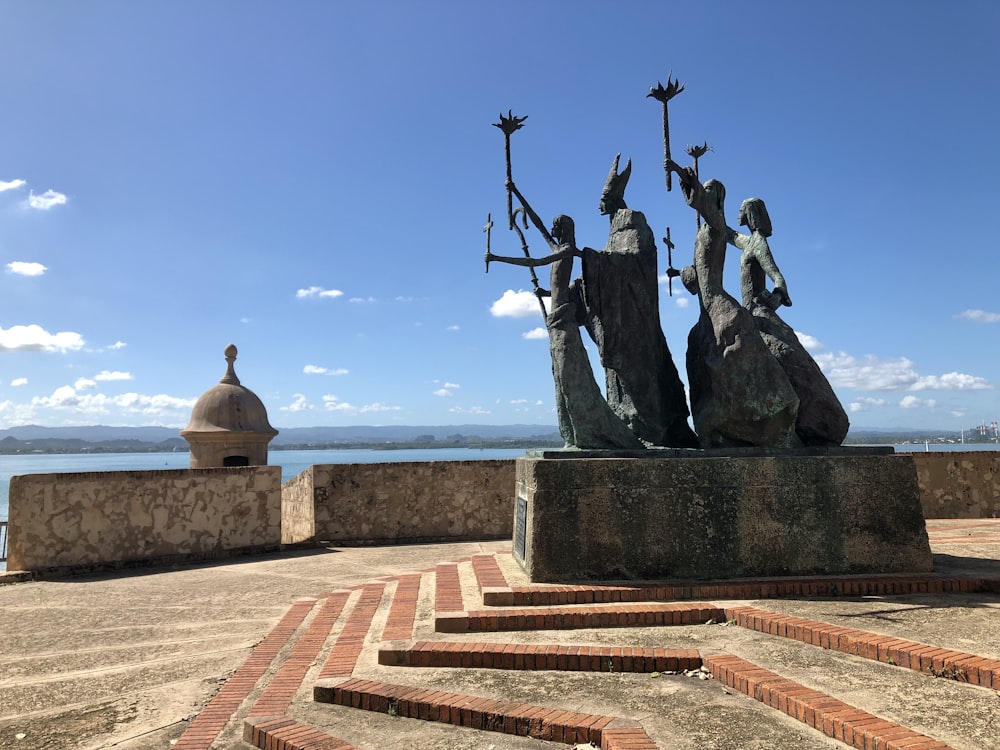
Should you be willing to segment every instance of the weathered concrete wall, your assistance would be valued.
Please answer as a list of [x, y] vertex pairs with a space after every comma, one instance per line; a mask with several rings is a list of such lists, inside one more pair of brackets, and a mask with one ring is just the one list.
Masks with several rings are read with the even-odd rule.
[[105, 472], [16, 476], [11, 479], [9, 497], [9, 570], [40, 570], [177, 559], [201, 559], [225, 556], [233, 551], [274, 549], [280, 544], [280, 466], [238, 468]]
[[[457, 461], [336, 465], [318, 465], [286, 484], [283, 490], [283, 519], [289, 519], [282, 536], [285, 543], [328, 541], [338, 543], [362, 544], [502, 538], [512, 535], [515, 470], [512, 460], [491, 461]], [[310, 533], [306, 497], [310, 481], [314, 503], [314, 517]]]
[[1000, 518], [1000, 451], [931, 452], [913, 452], [925, 518]]

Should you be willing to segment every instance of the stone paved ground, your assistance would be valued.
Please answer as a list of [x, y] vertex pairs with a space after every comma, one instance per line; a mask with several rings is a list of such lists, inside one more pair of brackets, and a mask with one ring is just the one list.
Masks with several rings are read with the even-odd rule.
[[248, 749], [252, 748], [535, 748], [594, 744], [608, 748], [957, 748], [1000, 748], [1000, 519], [928, 522], [936, 568], [933, 576], [850, 577], [642, 587], [531, 587], [512, 561], [508, 542], [311, 551], [120, 575], [20, 583], [0, 587], [0, 748]]

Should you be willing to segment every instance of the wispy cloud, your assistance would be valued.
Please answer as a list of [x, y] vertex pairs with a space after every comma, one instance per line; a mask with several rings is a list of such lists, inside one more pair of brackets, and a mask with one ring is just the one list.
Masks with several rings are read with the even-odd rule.
[[452, 383], [446, 381], [440, 389], [433, 391], [433, 395], [440, 397], [451, 397], [454, 393], [454, 391], [462, 387], [458, 384]]
[[689, 307], [690, 303], [690, 297], [684, 296], [676, 296], [674, 298], [676, 306], [681, 309], [685, 309]]
[[117, 351], [123, 349], [127, 347], [126, 343], [121, 341], [117, 341], [108, 347], [108, 349]]
[[460, 326], [458, 325], [451, 325], [446, 328], [446, 330], [451, 332], [460, 330]]
[[327, 289], [317, 286], [309, 286], [311, 287], [298, 289], [295, 297], [300, 299], [317, 297], [320, 298], [335, 298], [343, 296], [344, 292], [336, 289]]
[[27, 202], [28, 207], [38, 210], [48, 210], [55, 206], [67, 204], [67, 196], [63, 194], [50, 189], [39, 195], [30, 192]]
[[469, 408], [455, 407], [449, 408], [448, 412], [455, 414], [489, 415], [492, 411], [479, 406], [474, 406]]
[[16, 179], [9, 181], [0, 181], [0, 192], [4, 192], [8, 190], [18, 189], [26, 184], [25, 180], [21, 179]]
[[1000, 313], [993, 313], [978, 309], [967, 309], [955, 317], [979, 323], [993, 323], [1000, 322]]
[[300, 412], [313, 410], [314, 406], [310, 403], [305, 395], [297, 393], [293, 395], [293, 400], [291, 404], [279, 407], [279, 410], [291, 412]]
[[348, 301], [354, 304], [367, 304], [376, 302], [376, 299], [373, 297], [351, 297]]
[[114, 410], [118, 410], [133, 414], [140, 414], [148, 417], [187, 412], [193, 407], [196, 399], [178, 398], [164, 394], [148, 395], [129, 393], [112, 396], [98, 393], [90, 394], [80, 394], [76, 388], [67, 385], [57, 388], [51, 396], [33, 398], [30, 405], [35, 408], [48, 408], [69, 411], [83, 415], [94, 415], [107, 414]]
[[904, 409], [924, 408], [931, 409], [935, 407], [937, 402], [932, 399], [924, 400], [909, 395], [902, 398], [899, 403], [899, 406]]
[[538, 327], [522, 333], [522, 338], [529, 340], [533, 340], [548, 339], [548, 333], [546, 329], [542, 327]]
[[503, 293], [502, 297], [491, 304], [490, 313], [496, 317], [525, 317], [536, 316], [540, 314], [538, 299], [532, 292], [522, 290], [518, 291], [508, 290]]
[[992, 388], [991, 384], [984, 378], [956, 372], [952, 372], [937, 376], [923, 376], [908, 389], [913, 391], [930, 390], [986, 390]]
[[321, 374], [335, 376], [340, 376], [349, 374], [349, 370], [344, 368], [330, 369], [325, 367], [313, 365], [305, 365], [303, 369], [303, 374]]
[[868, 397], [862, 397], [850, 402], [848, 409], [853, 413], [867, 411], [873, 407], [883, 406], [887, 403], [885, 399]]
[[42, 276], [48, 269], [43, 264], [35, 262], [14, 261], [7, 264], [6, 268], [9, 273], [26, 276]]
[[813, 336], [798, 331], [794, 331], [795, 335], [806, 350], [813, 352], [818, 351], [824, 348], [821, 342]]
[[21, 378], [16, 378], [11, 381], [10, 384], [11, 387], [18, 387], [23, 386], [28, 384], [28, 378], [24, 377], [19, 377]]
[[348, 402], [342, 401], [335, 395], [324, 395], [322, 398], [326, 410], [341, 412], [352, 414], [385, 412], [390, 411], [402, 411], [401, 407], [389, 405], [380, 402], [359, 406], [354, 405]]
[[33, 324], [27, 326], [19, 325], [13, 326], [7, 329], [0, 328], [0, 351], [20, 352], [37, 351], [60, 352], [81, 350], [85, 344], [84, 340], [80, 334], [73, 332], [67, 332], [49, 333], [40, 326]]
[[889, 391], [900, 390], [984, 390], [992, 387], [987, 380], [981, 377], [954, 372], [938, 376], [920, 374], [912, 361], [904, 357], [894, 360], [882, 361], [870, 354], [859, 361], [845, 352], [816, 355], [815, 359], [833, 386], [861, 390]]
[[95, 376], [95, 381], [125, 381], [132, 380], [133, 378], [131, 373], [119, 371], [113, 371], [103, 370]]

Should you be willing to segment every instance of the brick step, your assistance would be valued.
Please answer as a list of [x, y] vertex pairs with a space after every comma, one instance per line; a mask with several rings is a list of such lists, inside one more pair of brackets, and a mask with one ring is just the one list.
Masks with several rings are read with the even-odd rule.
[[721, 622], [726, 620], [725, 610], [715, 605], [697, 602], [684, 603], [668, 603], [597, 605], [586, 607], [531, 608], [437, 613], [435, 620], [435, 631], [452, 633], [473, 632], [628, 627], [643, 627], [703, 624], [712, 621]]
[[571, 645], [526, 644], [473, 642], [420, 641], [415, 643], [383, 645], [379, 650], [378, 663], [386, 666], [452, 668], [485, 668], [515, 670], [541, 670], [650, 673], [657, 672], [675, 672], [697, 669], [702, 666], [702, 657], [698, 651], [691, 649], [680, 649]]
[[242, 740], [262, 750], [271, 750], [278, 748], [285, 750], [358, 750], [355, 746], [310, 726], [286, 717], [265, 719], [245, 719]]
[[573, 604], [720, 599], [756, 599], [790, 597], [848, 597], [874, 595], [901, 595], [931, 593], [961, 593], [990, 592], [1000, 590], [1000, 578], [957, 576], [934, 576], [885, 575], [881, 576], [801, 577], [782, 579], [749, 579], [701, 582], [647, 583], [640, 585], [536, 585], [505, 587], [481, 586], [483, 606], [508, 607], [549, 606]]
[[705, 656], [705, 665], [717, 680], [730, 687], [822, 732], [828, 736], [860, 750], [875, 748], [882, 750], [952, 750], [946, 744], [897, 724], [860, 710], [829, 695], [806, 687], [733, 655]]
[[1000, 659], [995, 659], [856, 629], [840, 627], [804, 618], [770, 612], [752, 607], [735, 607], [726, 609], [727, 620], [735, 620], [736, 624], [755, 631], [796, 640], [812, 645], [933, 675], [988, 688], [1000, 689]]
[[336, 684], [317, 684], [314, 689], [314, 701], [409, 718], [432, 721], [568, 744], [592, 743], [606, 750], [656, 750], [656, 745], [636, 723], [624, 721], [611, 716], [582, 713], [543, 706], [490, 699], [467, 694], [446, 692], [360, 679], [350, 679]]

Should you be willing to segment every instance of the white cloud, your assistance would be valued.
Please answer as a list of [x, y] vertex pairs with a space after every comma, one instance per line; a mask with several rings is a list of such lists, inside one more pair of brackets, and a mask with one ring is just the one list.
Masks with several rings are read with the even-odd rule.
[[28, 378], [22, 377], [20, 378], [16, 378], [11, 381], [10, 384], [11, 387], [17, 387], [29, 384]]
[[40, 195], [36, 195], [31, 192], [27, 201], [28, 207], [39, 210], [49, 210], [54, 206], [67, 204], [67, 195], [49, 189]]
[[919, 379], [909, 388], [914, 391], [927, 390], [984, 390], [993, 388], [986, 379], [956, 372], [952, 372], [939, 376], [924, 376]]
[[492, 303], [490, 310], [491, 314], [496, 317], [525, 317], [536, 316], [540, 314], [538, 299], [532, 292], [521, 290], [515, 292], [509, 289], [503, 293], [501, 298]]
[[808, 351], [817, 351], [822, 349], [823, 345], [814, 337], [798, 331], [794, 331], [795, 335], [804, 348]]
[[77, 391], [87, 390], [96, 388], [97, 384], [95, 380], [87, 378], [80, 378], [74, 383], [73, 388]]
[[186, 413], [194, 406], [196, 399], [187, 399], [174, 397], [163, 394], [149, 395], [130, 393], [113, 396], [98, 393], [90, 394], [81, 394], [74, 388], [68, 385], [57, 388], [50, 397], [34, 397], [31, 402], [32, 407], [51, 408], [70, 411], [84, 415], [108, 414], [114, 409], [133, 414], [140, 414], [148, 417], [181, 412]]
[[18, 275], [29, 276], [39, 276], [44, 274], [48, 269], [43, 264], [35, 262], [14, 261], [7, 264], [6, 267], [8, 272]]
[[305, 298], [317, 297], [324, 298], [336, 298], [344, 295], [343, 291], [335, 289], [327, 289], [317, 286], [311, 286], [307, 288], [301, 288], [297, 290], [296, 297], [300, 299]]
[[349, 370], [344, 368], [330, 369], [325, 367], [312, 365], [306, 365], [303, 369], [304, 374], [322, 374], [334, 376], [341, 376], [349, 374]]
[[341, 401], [336, 395], [324, 395], [322, 398], [325, 408], [330, 411], [339, 411], [352, 414], [394, 411], [402, 411], [401, 407], [388, 405], [378, 402], [361, 406], [356, 406], [347, 402]]
[[41, 327], [35, 324], [25, 326], [17, 325], [7, 329], [0, 328], [0, 351], [56, 351], [63, 352], [80, 350], [86, 343], [80, 334], [73, 332], [60, 332], [53, 334], [46, 331]]
[[0, 181], [0, 192], [4, 192], [8, 190], [18, 189], [27, 183], [22, 179], [16, 179], [9, 181]]
[[111, 371], [103, 370], [95, 376], [95, 380], [100, 381], [123, 381], [132, 380], [133, 378], [131, 373], [119, 371]]
[[362, 304], [373, 303], [377, 300], [373, 297], [369, 297], [365, 298], [361, 297], [351, 297], [348, 301], [355, 304]]
[[509, 403], [513, 405], [519, 405], [531, 403], [528, 399], [522, 399], [524, 398], [520, 399], [512, 399]]
[[453, 389], [458, 389], [462, 387], [458, 384], [452, 383], [446, 381], [443, 386], [444, 388]]
[[478, 406], [468, 408], [456, 407], [452, 407], [447, 410], [451, 413], [460, 414], [485, 415], [492, 413], [489, 410]]
[[1000, 322], [1000, 314], [977, 309], [967, 309], [958, 315], [957, 317], [980, 323], [993, 323]]
[[447, 331], [456, 331], [460, 330], [460, 326], [458, 325], [451, 325], [446, 328]]
[[445, 388], [443, 388], [433, 391], [433, 395], [440, 397], [450, 397], [453, 395], [452, 391]]
[[293, 395], [293, 401], [290, 405], [279, 407], [280, 411], [299, 412], [313, 410], [314, 406], [308, 402], [308, 399], [302, 394], [297, 393]]
[[126, 343], [121, 341], [118, 341], [108, 347], [111, 350], [120, 350], [128, 346]]
[[866, 411], [875, 406], [883, 406], [887, 403], [885, 399], [868, 397], [861, 397], [851, 402], [848, 407], [850, 412], [854, 413]]
[[548, 339], [548, 333], [546, 329], [542, 327], [538, 327], [522, 333], [522, 338], [529, 340], [533, 340]]
[[905, 357], [896, 360], [882, 361], [870, 354], [860, 361], [843, 352], [816, 355], [815, 359], [833, 386], [863, 390], [889, 391], [896, 390], [984, 390], [992, 387], [985, 378], [954, 372], [939, 376], [918, 374], [913, 362]]
[[675, 299], [675, 303], [678, 308], [685, 309], [689, 307], [690, 303], [690, 297], [678, 296], [673, 299]]
[[923, 400], [913, 396], [906, 396], [901, 399], [899, 406], [904, 409], [921, 408], [934, 408], [937, 402], [933, 399]]

